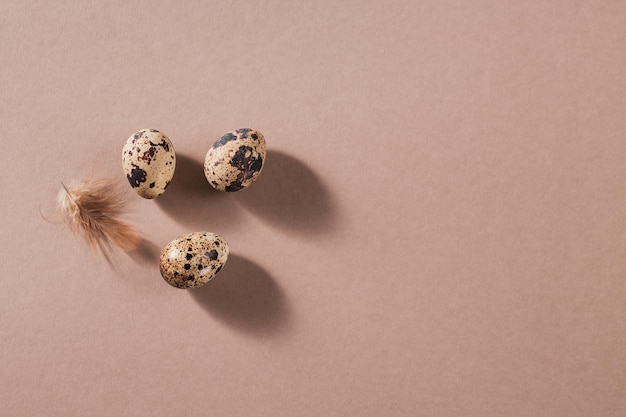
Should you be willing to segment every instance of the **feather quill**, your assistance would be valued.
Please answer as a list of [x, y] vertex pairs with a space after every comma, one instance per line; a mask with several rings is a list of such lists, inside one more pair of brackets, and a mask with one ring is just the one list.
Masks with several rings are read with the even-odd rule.
[[113, 180], [104, 178], [91, 178], [67, 186], [61, 182], [62, 187], [57, 197], [58, 209], [62, 214], [66, 224], [75, 235], [82, 234], [94, 252], [99, 249], [108, 260], [112, 244], [126, 251], [131, 251], [137, 249], [141, 239], [139, 234], [134, 227], [120, 220], [118, 216], [123, 213], [125, 204], [122, 194]]

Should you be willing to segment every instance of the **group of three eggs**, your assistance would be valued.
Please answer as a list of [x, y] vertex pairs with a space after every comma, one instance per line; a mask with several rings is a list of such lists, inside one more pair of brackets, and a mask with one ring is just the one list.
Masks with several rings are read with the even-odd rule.
[[[259, 175], [264, 165], [266, 157], [266, 144], [264, 136], [258, 130], [243, 128], [225, 134], [215, 141], [206, 154], [204, 165], [204, 175], [211, 186], [217, 190], [228, 192], [238, 191], [251, 185]], [[196, 232], [178, 237], [166, 245], [160, 256], [160, 270], [164, 280], [176, 288], [194, 288], [205, 284], [219, 272], [228, 258], [229, 250], [227, 242], [219, 235], [208, 232]], [[122, 158], [123, 169], [132, 188], [142, 197], [149, 199], [157, 197], [164, 193], [173, 178], [176, 166], [176, 156], [171, 140], [157, 129], [143, 129], [130, 136], [123, 147]]]

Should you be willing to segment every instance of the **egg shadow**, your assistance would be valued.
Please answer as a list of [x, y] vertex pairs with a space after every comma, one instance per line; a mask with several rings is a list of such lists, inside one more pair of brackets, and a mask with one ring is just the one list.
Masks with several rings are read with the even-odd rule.
[[289, 310], [284, 294], [273, 278], [261, 267], [249, 259], [231, 253], [222, 271], [204, 286], [189, 291], [198, 304], [212, 316], [222, 321], [228, 325], [248, 335], [259, 337], [275, 336], [284, 333], [288, 326], [289, 318]]
[[[240, 210], [229, 193], [220, 192], [211, 187], [204, 176], [204, 163], [185, 155], [177, 154], [175, 174], [165, 193], [154, 200], [158, 206], [172, 218], [182, 224], [199, 229], [224, 230], [223, 226], [236, 225]], [[216, 223], [220, 228], [215, 228]]]
[[275, 227], [304, 234], [320, 234], [327, 233], [332, 230], [336, 222], [337, 212], [336, 207], [328, 189], [317, 175], [301, 161], [294, 157], [280, 151], [268, 150], [265, 165], [257, 180], [248, 188], [239, 192], [237, 202], [247, 210], [260, 217]]

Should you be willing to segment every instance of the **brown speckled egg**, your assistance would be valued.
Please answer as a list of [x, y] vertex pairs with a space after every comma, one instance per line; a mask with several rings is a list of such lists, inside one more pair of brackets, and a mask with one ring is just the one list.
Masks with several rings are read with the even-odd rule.
[[266, 144], [264, 136], [259, 131], [247, 128], [243, 128], [225, 134], [212, 145], [206, 155], [204, 166], [205, 176], [210, 184], [217, 190], [231, 192], [238, 191], [251, 185], [260, 173], [264, 165], [266, 156]]
[[226, 241], [219, 235], [208, 232], [196, 232], [178, 237], [167, 244], [160, 255], [160, 271], [163, 278], [172, 286], [185, 289], [202, 286], [212, 279], [222, 268], [228, 259], [229, 247]]
[[159, 131], [152, 129], [144, 129], [137, 132], [127, 139], [123, 148], [122, 159], [123, 169], [130, 184], [141, 197], [151, 199], [163, 194], [173, 177], [176, 164], [175, 151], [169, 138]]

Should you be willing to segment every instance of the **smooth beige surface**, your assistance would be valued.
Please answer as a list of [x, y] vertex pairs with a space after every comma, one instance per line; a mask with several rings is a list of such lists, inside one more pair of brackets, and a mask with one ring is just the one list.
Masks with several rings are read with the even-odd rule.
[[[4, 1], [0, 3], [1, 248], [0, 297], [0, 416], [527, 416], [626, 416], [626, 4], [621, 1], [493, 1], [347, 2], [185, 2], [47, 2]], [[126, 137], [144, 127], [159, 129], [171, 138], [178, 154], [177, 174], [163, 197], [144, 201], [128, 188], [129, 220], [140, 228], [148, 242], [140, 253], [115, 255], [113, 268], [58, 224], [41, 218], [52, 213], [60, 183], [92, 174], [123, 177], [120, 155]], [[156, 258], [162, 247], [177, 235], [202, 230], [221, 233], [233, 252], [223, 272], [197, 292], [173, 289], [160, 278]], [[250, 189], [227, 195], [212, 191], [203, 177], [202, 160], [213, 140], [238, 127], [258, 128], [268, 140], [267, 166]]]

